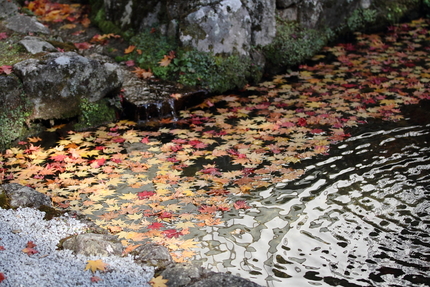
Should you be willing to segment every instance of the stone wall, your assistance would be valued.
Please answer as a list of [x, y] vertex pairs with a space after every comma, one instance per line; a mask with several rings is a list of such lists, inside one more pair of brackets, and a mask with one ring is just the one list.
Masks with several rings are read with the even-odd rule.
[[176, 1], [164, 0], [160, 1], [152, 0], [147, 1], [125, 0], [104, 0], [104, 6], [105, 20], [111, 21], [123, 31], [132, 29], [136, 32], [142, 31], [146, 28], [158, 27], [168, 36], [175, 37], [181, 45], [193, 47], [200, 51], [219, 53], [236, 53], [244, 55], [248, 55], [252, 47], [269, 45], [276, 36], [278, 21], [294, 21], [307, 29], [316, 29], [324, 32], [328, 29], [337, 32], [346, 28], [361, 29], [368, 25], [376, 24], [375, 20], [397, 21], [403, 16], [413, 10], [420, 9], [421, 0], [390, 0], [386, 1], [378, 0], [188, 0]]
[[[155, 31], [176, 44], [170, 46], [176, 53], [178, 67], [161, 69], [157, 65], [161, 58], [145, 62], [137, 57], [133, 58], [145, 68], [151, 68], [156, 77], [176, 81], [184, 85], [198, 85], [212, 91], [221, 92], [257, 81], [266, 73], [275, 73], [288, 66], [298, 64], [318, 52], [328, 42], [346, 33], [368, 29], [382, 28], [390, 23], [397, 23], [405, 16], [418, 17], [420, 8], [423, 4], [422, 0], [231, 0], [184, 0], [180, 1], [166, 0], [159, 1], [113, 0], [93, 0], [93, 15], [94, 22], [105, 28], [105, 34], [114, 31], [122, 33], [126, 37], [133, 35], [135, 39]], [[153, 39], [153, 46], [158, 45], [159, 37]], [[150, 37], [144, 36], [145, 41], [151, 41]], [[178, 66], [187, 64], [190, 69]], [[138, 45], [141, 39], [132, 44]], [[143, 53], [146, 46], [141, 46]]]

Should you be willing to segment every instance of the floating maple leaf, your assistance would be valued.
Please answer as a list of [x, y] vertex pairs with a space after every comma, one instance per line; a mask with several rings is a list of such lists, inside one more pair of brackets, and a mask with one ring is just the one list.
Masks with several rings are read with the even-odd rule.
[[147, 226], [149, 227], [146, 228], [150, 229], [159, 230], [159, 229], [164, 227], [164, 224], [162, 223], [156, 222], [154, 223], [153, 223]]
[[166, 237], [171, 238], [177, 238], [182, 235], [182, 232], [175, 229], [167, 229], [162, 232]]
[[141, 191], [143, 192], [139, 192], [137, 193], [138, 197], [140, 200], [147, 199], [152, 196], [156, 194], [154, 191]]
[[239, 200], [235, 202], [234, 205], [235, 209], [247, 209], [251, 208], [245, 201]]

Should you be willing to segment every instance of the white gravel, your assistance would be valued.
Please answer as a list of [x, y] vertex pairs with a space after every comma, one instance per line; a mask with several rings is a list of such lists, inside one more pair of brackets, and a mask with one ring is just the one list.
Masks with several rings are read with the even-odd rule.
[[[152, 267], [143, 267], [135, 263], [130, 256], [126, 257], [111, 256], [107, 257], [75, 255], [69, 250], [56, 250], [60, 240], [70, 235], [86, 232], [86, 225], [73, 218], [64, 216], [47, 221], [43, 219], [45, 213], [29, 208], [20, 208], [16, 210], [6, 210], [0, 208], [0, 246], [4, 246], [4, 250], [0, 250], [0, 273], [4, 274], [6, 278], [0, 286], [22, 287], [89, 286], [123, 287], [130, 286], [136, 287], [145, 286], [150, 286], [148, 282], [154, 275]], [[97, 272], [93, 274], [90, 270], [84, 271], [88, 260], [100, 260], [109, 264], [106, 272]], [[29, 240], [36, 244], [35, 250], [39, 253], [28, 255], [22, 251]], [[91, 282], [91, 278], [95, 275], [103, 279], [98, 282]]]

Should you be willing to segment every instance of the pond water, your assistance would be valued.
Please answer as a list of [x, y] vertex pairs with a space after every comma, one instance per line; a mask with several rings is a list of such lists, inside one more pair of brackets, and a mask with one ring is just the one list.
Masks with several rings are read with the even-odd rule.
[[119, 238], [124, 246], [131, 251], [139, 244], [154, 242], [167, 247], [177, 262], [198, 262], [211, 270], [227, 272], [246, 278], [265, 286], [430, 286], [430, 68], [430, 19], [420, 20], [390, 28], [387, 33], [368, 35], [357, 32], [355, 43], [343, 43], [327, 48], [309, 62], [259, 85], [244, 87], [245, 95], [220, 95], [209, 98], [199, 105], [156, 122], [148, 122], [140, 129], [135, 122], [124, 120], [87, 132], [59, 131], [60, 127], [52, 127], [46, 132], [58, 134], [61, 138], [57, 142], [38, 146], [39, 138], [31, 138], [0, 154], [0, 182], [13, 182], [30, 186], [50, 196], [55, 207], [82, 214]]
[[328, 156], [303, 161], [296, 167], [305, 169], [305, 173], [300, 179], [277, 185], [269, 189], [251, 193], [245, 198], [252, 207], [241, 216], [224, 214], [225, 226], [210, 227], [206, 229], [207, 234], [196, 233], [203, 248], [198, 257], [204, 266], [248, 278], [264, 286], [430, 286], [430, 128], [429, 103], [421, 107], [410, 108], [406, 120], [395, 123], [374, 121], [353, 131], [354, 136], [332, 147]]

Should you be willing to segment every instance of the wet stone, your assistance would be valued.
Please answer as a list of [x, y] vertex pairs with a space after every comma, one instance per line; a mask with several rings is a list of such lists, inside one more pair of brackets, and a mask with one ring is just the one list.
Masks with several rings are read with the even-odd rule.
[[168, 266], [161, 274], [163, 278], [168, 280], [167, 285], [170, 287], [189, 286], [190, 283], [199, 279], [199, 278], [212, 272], [207, 271], [201, 267], [191, 264], [182, 263], [184, 264], [176, 264]]
[[4, 192], [10, 200], [10, 207], [31, 207], [38, 208], [42, 206], [51, 206], [51, 202], [50, 198], [46, 195], [41, 193], [30, 187], [21, 185], [16, 183], [11, 183], [7, 184], [0, 185], [0, 191]]
[[218, 286], [239, 287], [258, 287], [262, 286], [246, 279], [231, 274], [225, 273], [212, 273], [211, 275], [196, 282], [186, 286], [191, 287], [213, 287]]
[[115, 255], [120, 256], [122, 253], [122, 246], [117, 240], [115, 236], [106, 234], [100, 234], [89, 233], [85, 234], [80, 234], [64, 241], [63, 248], [73, 250], [76, 254], [80, 254], [88, 256], [91, 255], [97, 255], [104, 256]]
[[[124, 80], [122, 90], [123, 101], [122, 104], [124, 116], [129, 119], [141, 123], [147, 122], [153, 120], [171, 117], [174, 121], [177, 120], [177, 115], [178, 111], [188, 108], [201, 103], [207, 97], [208, 91], [201, 89], [191, 89], [167, 82], [150, 79], [146, 80], [140, 79], [130, 71], [123, 70]], [[172, 97], [172, 94], [180, 94], [179, 98]]]
[[138, 263], [145, 265], [154, 266], [158, 270], [166, 268], [166, 267], [174, 262], [167, 248], [163, 246], [153, 243], [148, 243], [150, 244], [143, 245], [136, 248], [132, 253], [134, 256], [134, 260]]

